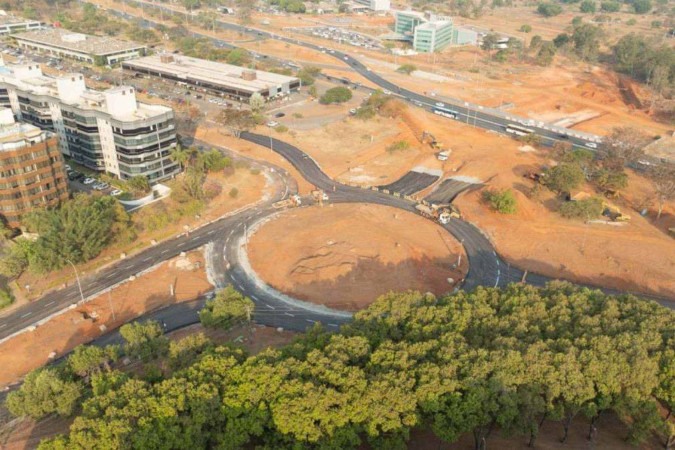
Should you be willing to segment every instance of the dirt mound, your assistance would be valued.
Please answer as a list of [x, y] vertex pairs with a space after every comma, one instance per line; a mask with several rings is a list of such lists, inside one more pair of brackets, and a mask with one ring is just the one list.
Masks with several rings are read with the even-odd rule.
[[252, 236], [248, 247], [251, 264], [260, 277], [277, 289], [297, 298], [345, 310], [358, 310], [369, 304], [378, 296], [393, 290], [400, 291], [411, 289], [441, 294], [450, 291], [466, 272], [466, 258], [462, 256], [459, 271], [455, 266], [463, 251], [459, 243], [436, 224], [411, 213], [377, 205], [357, 205], [339, 204], [330, 206], [304, 208], [285, 212], [275, 220], [265, 225]]

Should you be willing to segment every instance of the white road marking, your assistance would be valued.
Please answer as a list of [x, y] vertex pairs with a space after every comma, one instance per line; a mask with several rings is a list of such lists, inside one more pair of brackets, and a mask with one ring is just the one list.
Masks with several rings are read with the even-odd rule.
[[1, 326], [0, 324], [0, 328], [3, 328], [7, 326], [7, 324], [2, 324]]
[[211, 230], [206, 233], [208, 235], [215, 233], [217, 230], [215, 229], [213, 230]]
[[266, 303], [265, 302], [265, 306], [266, 306], [272, 310], [274, 310], [276, 309], [272, 306]]
[[285, 313], [284, 314], [291, 317], [294, 317], [294, 315], [287, 312]]
[[305, 319], [307, 322], [311, 323], [315, 323], [317, 322], [311, 319]]
[[43, 306], [48, 306], [54, 304], [55, 302], [56, 301], [52, 301], [47, 303]]
[[27, 312], [29, 313], [26, 313], [20, 316], [22, 318], [24, 318], [29, 316], [33, 313], [31, 312]]
[[161, 254], [165, 254], [169, 252], [170, 250], [171, 249], [166, 249], [162, 251]]
[[142, 260], [144, 262], [150, 261], [152, 258], [152, 256], [151, 256], [149, 257], [148, 257]]

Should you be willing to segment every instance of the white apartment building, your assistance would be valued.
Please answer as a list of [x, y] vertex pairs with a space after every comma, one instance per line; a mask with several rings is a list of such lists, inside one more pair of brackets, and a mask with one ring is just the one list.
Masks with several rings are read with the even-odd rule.
[[390, 0], [354, 0], [354, 2], [368, 7], [370, 10], [377, 11], [386, 11], [390, 10]]
[[0, 10], [0, 35], [5, 35], [25, 31], [29, 31], [42, 29], [45, 25], [41, 22], [36, 20], [27, 19], [14, 16], [7, 14], [4, 10]]
[[137, 102], [134, 88], [129, 86], [116, 87], [105, 91], [97, 91], [86, 88], [83, 75], [76, 73], [58, 77], [44, 75], [38, 63], [6, 64], [0, 60], [0, 106], [10, 107], [15, 116], [21, 120], [57, 134], [62, 153], [81, 164], [98, 171], [104, 171], [125, 180], [137, 175], [144, 175], [154, 183], [173, 176], [180, 171], [180, 167], [170, 159], [170, 151], [176, 144], [176, 134], [173, 110], [168, 107]]

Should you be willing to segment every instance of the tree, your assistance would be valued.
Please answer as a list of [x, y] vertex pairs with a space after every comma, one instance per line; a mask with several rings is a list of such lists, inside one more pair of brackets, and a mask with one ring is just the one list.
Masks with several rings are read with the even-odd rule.
[[558, 15], [562, 12], [562, 8], [559, 4], [547, 1], [543, 1], [538, 4], [537, 11], [539, 14], [545, 17], [552, 17]]
[[562, 33], [558, 35], [553, 39], [553, 42], [556, 47], [557, 48], [561, 48], [567, 45], [571, 40], [570, 36], [566, 33]]
[[603, 35], [602, 30], [597, 26], [590, 24], [582, 24], [574, 28], [572, 36], [572, 40], [576, 54], [584, 60], [591, 61], [596, 59], [599, 49], [600, 41]]
[[323, 94], [319, 100], [320, 103], [323, 104], [344, 103], [352, 98], [352, 93], [350, 89], [343, 87], [335, 87], [330, 89]]
[[532, 26], [528, 24], [524, 24], [520, 27], [519, 31], [526, 33], [530, 33], [532, 30]]
[[503, 214], [514, 214], [517, 209], [517, 204], [516, 199], [513, 193], [509, 188], [504, 190], [485, 190], [482, 194], [483, 201], [487, 203], [493, 210]]
[[198, 165], [203, 166], [203, 170], [210, 172], [216, 172], [221, 171], [233, 165], [232, 159], [224, 155], [218, 149], [212, 149], [199, 154], [200, 164]]
[[308, 66], [303, 68], [297, 72], [297, 77], [300, 79], [303, 86], [310, 86], [314, 84], [316, 78], [321, 72], [320, 68]]
[[596, 2], [593, 0], [583, 0], [580, 5], [580, 11], [584, 13], [595, 13], [596, 11]]
[[136, 192], [145, 193], [150, 192], [151, 188], [148, 178], [144, 175], [137, 175], [130, 178], [127, 182], [129, 187]]
[[569, 193], [580, 185], [583, 181], [585, 177], [582, 169], [578, 164], [562, 163], [545, 171], [544, 178], [546, 186], [550, 189], [559, 194]]
[[249, 100], [249, 104], [251, 108], [254, 113], [259, 113], [264, 107], [266, 102], [262, 95], [256, 92], [251, 96]]
[[201, 355], [213, 348], [212, 342], [202, 333], [190, 334], [186, 337], [176, 341], [171, 341], [169, 347], [169, 358], [171, 366], [174, 370], [188, 367], [194, 363]]
[[115, 347], [109, 347], [103, 348], [91, 345], [80, 345], [74, 349], [72, 354], [68, 357], [67, 362], [68, 366], [73, 373], [81, 377], [89, 376], [105, 367], [106, 370], [110, 370], [109, 363], [117, 358], [118, 349]]
[[603, 210], [603, 204], [602, 199], [595, 197], [575, 201], [569, 201], [562, 204], [560, 208], [560, 212], [562, 216], [567, 218], [588, 220], [599, 217]]
[[614, 12], [618, 12], [621, 8], [621, 3], [617, 1], [611, 0], [607, 0], [609, 1], [602, 1], [601, 4], [601, 10], [604, 12], [612, 13]]
[[543, 41], [542, 37], [540, 35], [537, 35], [533, 36], [530, 42], [529, 49], [531, 49], [531, 50], [539, 48]]
[[83, 394], [82, 386], [77, 382], [69, 380], [62, 375], [56, 368], [46, 368], [33, 371], [27, 375], [20, 389], [7, 395], [6, 406], [13, 415], [18, 417], [25, 416], [38, 420], [53, 413], [66, 417], [72, 415], [75, 411]]
[[28, 256], [30, 270], [40, 273], [58, 269], [71, 262], [75, 264], [88, 261], [98, 255], [107, 245], [124, 236], [128, 236], [131, 231], [130, 218], [120, 203], [111, 196], [92, 196], [81, 194], [61, 204], [60, 208], [35, 211], [26, 216], [25, 223], [30, 230], [39, 234], [38, 239], [30, 246], [31, 252]]
[[402, 64], [397, 70], [398, 72], [403, 73], [407, 75], [410, 75], [417, 70], [417, 67], [413, 64]]
[[217, 119], [217, 122], [228, 129], [235, 137], [239, 138], [242, 132], [248, 131], [256, 125], [256, 118], [248, 111], [242, 110], [226, 109], [221, 111]]
[[236, 48], [228, 52], [226, 60], [228, 64], [236, 65], [239, 66], [243, 65], [249, 61], [250, 61], [250, 56], [246, 50], [238, 48]]
[[598, 157], [602, 162], [603, 166], [617, 170], [622, 168], [627, 165], [636, 163], [644, 154], [644, 147], [650, 142], [650, 138], [643, 132], [636, 128], [625, 126], [623, 127], [615, 127], [612, 131], [610, 135], [605, 137], [598, 149]]
[[186, 149], [183, 148], [179, 145], [178, 145], [170, 151], [170, 159], [175, 162], [178, 163], [182, 171], [184, 170], [186, 165], [190, 159], [190, 152]]
[[219, 291], [214, 298], [207, 301], [203, 309], [199, 311], [200, 322], [207, 327], [215, 327], [228, 329], [235, 323], [250, 317], [254, 308], [254, 304], [249, 298], [245, 297], [231, 286], [227, 287]]
[[649, 174], [653, 184], [656, 196], [658, 206], [657, 221], [661, 216], [662, 212], [666, 202], [671, 201], [675, 198], [675, 170], [671, 167], [659, 165], [650, 170]]
[[645, 14], [651, 10], [652, 9], [652, 5], [651, 0], [633, 0], [632, 2], [632, 6], [636, 14]]
[[29, 266], [29, 262], [35, 258], [35, 242], [24, 238], [19, 238], [14, 241], [5, 244], [4, 253], [0, 259], [0, 274], [8, 278], [16, 278]]
[[542, 43], [538, 53], [537, 52], [536, 60], [537, 64], [543, 66], [547, 66], [551, 65], [554, 60], [555, 56], [557, 50], [555, 45], [551, 41], [547, 41]]
[[626, 188], [628, 185], [628, 177], [623, 169], [615, 170], [605, 168], [601, 168], [593, 173], [593, 180], [598, 187], [606, 194], [615, 194], [619, 191]]
[[139, 322], [127, 323], [120, 328], [120, 334], [126, 342], [123, 348], [125, 354], [139, 359], [145, 361], [161, 356], [168, 350], [168, 339], [163, 334], [162, 326], [157, 321], [148, 321], [143, 323]]
[[485, 36], [484, 36], [481, 44], [481, 48], [486, 51], [490, 52], [496, 47], [499, 40], [499, 36], [495, 33], [489, 33]]

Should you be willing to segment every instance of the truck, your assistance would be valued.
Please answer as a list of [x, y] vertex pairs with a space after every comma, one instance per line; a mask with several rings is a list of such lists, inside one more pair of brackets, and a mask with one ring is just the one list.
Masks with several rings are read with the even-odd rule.
[[295, 194], [290, 197], [286, 199], [273, 203], [273, 208], [278, 209], [289, 207], [293, 207], [300, 206], [302, 203], [301, 197], [297, 194]]
[[424, 217], [435, 220], [444, 225], [450, 222], [450, 218], [460, 218], [460, 215], [456, 208], [452, 205], [428, 205], [421, 203], [415, 206], [416, 210]]
[[446, 150], [438, 153], [437, 154], [437, 159], [440, 161], [447, 161], [451, 152], [450, 150]]

